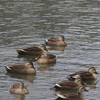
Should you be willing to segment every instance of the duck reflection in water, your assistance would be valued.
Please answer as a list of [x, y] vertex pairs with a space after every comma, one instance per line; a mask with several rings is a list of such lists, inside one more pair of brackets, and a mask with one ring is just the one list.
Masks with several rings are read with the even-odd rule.
[[15, 98], [15, 100], [25, 100], [25, 95], [23, 95], [13, 94]]
[[38, 67], [38, 70], [43, 71], [49, 70], [53, 70], [52, 67], [57, 63], [52, 63], [54, 64], [37, 64], [41, 67]]
[[33, 83], [34, 79], [35, 81], [36, 75], [29, 75], [17, 74], [13, 74], [15, 73], [11, 74], [13, 73], [7, 73], [8, 76], [12, 78], [22, 79], [27, 81], [28, 82]]
[[35, 62], [36, 60], [34, 59], [38, 56], [26, 55], [18, 55], [17, 57], [23, 61], [28, 61]]

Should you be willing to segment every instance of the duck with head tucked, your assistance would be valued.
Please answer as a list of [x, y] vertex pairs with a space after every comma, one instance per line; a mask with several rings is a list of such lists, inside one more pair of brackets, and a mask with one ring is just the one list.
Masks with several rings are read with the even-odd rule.
[[74, 80], [75, 78], [74, 77], [75, 75], [79, 75], [80, 76], [82, 80], [93, 80], [97, 79], [97, 76], [94, 74], [98, 74], [95, 68], [96, 67], [91, 67], [87, 70], [89, 71], [79, 71], [73, 74], [70, 74], [68, 79], [70, 80]]
[[19, 55], [31, 55], [36, 56], [40, 55], [43, 50], [46, 50], [47, 52], [46, 46], [43, 44], [41, 44], [41, 45], [37, 47], [37, 46], [28, 47], [16, 50]]
[[86, 89], [84, 88], [86, 87], [80, 86], [77, 93], [71, 93], [61, 94], [57, 94], [58, 98], [55, 100], [84, 100], [82, 93], [82, 91], [89, 91]]
[[11, 87], [10, 85], [10, 93], [13, 94], [29, 94], [29, 92], [27, 88], [25, 87], [23, 82], [20, 82], [22, 83], [12, 85]]
[[39, 57], [38, 55], [37, 59], [36, 57], [37, 63], [42, 64], [49, 64], [57, 62], [56, 61], [56, 56], [47, 52], [48, 51], [43, 51]]
[[27, 62], [26, 64], [22, 64], [16, 65], [7, 66], [5, 67], [8, 73], [12, 73], [25, 74], [36, 74], [36, 68], [35, 70], [34, 66], [32, 62]]
[[64, 36], [62, 35], [58, 36], [60, 37], [56, 37], [50, 38], [45, 40], [45, 42], [47, 45], [56, 46], [67, 46], [67, 44], [65, 40], [64, 41]]
[[77, 90], [81, 85], [82, 87], [82, 83], [83, 84], [81, 79], [80, 78], [76, 78], [74, 81], [65, 81], [59, 82], [55, 84], [54, 88], [58, 90]]

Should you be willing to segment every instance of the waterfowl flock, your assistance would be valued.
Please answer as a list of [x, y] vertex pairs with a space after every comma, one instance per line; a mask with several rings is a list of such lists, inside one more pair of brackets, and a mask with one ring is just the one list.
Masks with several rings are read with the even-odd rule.
[[[64, 81], [56, 83], [55, 84], [53, 88], [58, 91], [66, 90], [67, 92], [64, 92], [64, 94], [59, 94], [57, 93], [58, 98], [55, 100], [84, 100], [84, 98], [82, 94], [83, 93], [81, 92], [86, 90], [86, 84], [88, 83], [84, 83], [86, 79], [87, 80], [96, 80], [97, 78], [98, 77], [94, 74], [98, 74], [95, 68], [96, 67], [91, 67], [87, 70], [89, 71], [79, 71], [69, 75], [66, 80], [67, 81]], [[47, 50], [46, 45], [55, 46], [67, 46], [67, 42], [65, 40], [64, 36], [62, 35], [58, 37], [55, 37], [44, 40], [45, 43], [40, 45], [41, 46], [36, 46], [28, 47], [16, 50], [19, 55], [27, 55], [38, 56], [35, 58], [38, 64], [50, 64], [55, 63], [57, 58], [56, 55], [49, 53], [49, 50]], [[31, 61], [28, 62], [24, 64], [12, 65], [5, 66], [5, 68], [7, 72], [8, 73], [12, 73], [21, 74], [25, 75], [32, 74], [32, 75], [37, 73], [35, 66], [34, 68], [33, 62], [29, 62]], [[22, 82], [15, 84], [9, 87], [9, 90], [11, 94], [29, 94], [29, 92], [27, 88], [25, 87], [23, 82]], [[70, 91], [75, 90], [75, 92], [73, 93], [68, 93], [68, 91], [72, 90]]]

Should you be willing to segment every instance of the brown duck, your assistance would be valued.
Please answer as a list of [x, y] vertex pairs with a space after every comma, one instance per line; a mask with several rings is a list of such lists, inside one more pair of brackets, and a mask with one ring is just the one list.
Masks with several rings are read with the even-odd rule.
[[27, 62], [26, 64], [22, 64], [16, 65], [7, 66], [5, 67], [8, 73], [12, 73], [25, 74], [36, 74], [36, 69], [34, 67], [32, 62]]
[[12, 85], [11, 87], [10, 85], [10, 93], [13, 94], [29, 94], [29, 92], [27, 88], [25, 87], [23, 82], [20, 82], [22, 83]]
[[19, 55], [31, 55], [36, 56], [40, 55], [43, 50], [47, 50], [45, 45], [43, 44], [41, 44], [41, 45], [37, 47], [37, 46], [28, 47], [16, 50]]
[[79, 71], [73, 74], [69, 75], [69, 79], [68, 77], [69, 80], [74, 80], [75, 78], [74, 79], [75, 75], [79, 75], [80, 76], [82, 80], [93, 80], [97, 79], [97, 76], [94, 74], [98, 74], [95, 68], [93, 67], [91, 67], [87, 70], [89, 71]]
[[45, 64], [54, 63], [56, 62], [56, 56], [47, 52], [48, 51], [43, 51], [41, 54], [41, 55], [36, 58], [37, 62], [37, 63], [41, 64]]
[[82, 82], [81, 79], [76, 78], [74, 81], [65, 81], [59, 82], [55, 84], [54, 88], [60, 90], [58, 89], [65, 90], [76, 90], [80, 87], [78, 86], [82, 86]]
[[84, 100], [82, 93], [82, 91], [89, 91], [87, 90], [82, 86], [80, 86], [77, 93], [71, 93], [61, 94], [57, 94], [58, 98], [55, 100]]
[[67, 44], [65, 40], [64, 42], [64, 36], [62, 35], [58, 36], [60, 37], [56, 37], [50, 38], [45, 40], [45, 42], [47, 45], [56, 46], [66, 46]]

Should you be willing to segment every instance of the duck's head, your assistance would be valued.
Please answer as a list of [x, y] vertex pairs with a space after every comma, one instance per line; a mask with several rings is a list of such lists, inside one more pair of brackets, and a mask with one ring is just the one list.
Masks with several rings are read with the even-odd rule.
[[32, 62], [28, 62], [24, 65], [28, 68], [34, 68], [34, 66]]
[[93, 74], [96, 73], [94, 74], [98, 74], [95, 68], [96, 67], [90, 67], [88, 71]]
[[82, 84], [82, 80], [80, 78], [76, 78], [74, 81], [75, 83], [81, 86]]
[[44, 44], [42, 44], [38, 47], [42, 50], [46, 50], [47, 51], [46, 45]]
[[19, 85], [20, 86], [22, 90], [22, 94], [28, 94], [29, 92], [26, 87], [25, 87], [23, 82], [20, 82]]
[[81, 93], [83, 91], [87, 91], [88, 93], [89, 89], [88, 91], [84, 86], [80, 86], [78, 92], [79, 93]]
[[34, 59], [38, 60], [40, 58], [47, 58], [48, 54], [48, 52], [47, 51], [43, 51], [39, 56]]
[[60, 35], [59, 38], [61, 41], [64, 41], [64, 36], [62, 35]]

